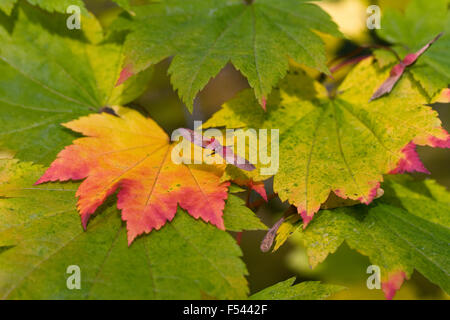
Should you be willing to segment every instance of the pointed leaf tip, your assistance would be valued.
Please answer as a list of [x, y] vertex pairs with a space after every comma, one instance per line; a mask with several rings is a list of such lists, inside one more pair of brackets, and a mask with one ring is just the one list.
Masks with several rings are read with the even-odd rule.
[[87, 224], [89, 220], [90, 216], [89, 214], [82, 214], [81, 217], [82, 226], [85, 231], [87, 230]]
[[128, 64], [123, 68], [121, 72], [118, 80], [116, 84], [116, 88], [117, 87], [121, 85], [134, 75], [133, 68], [131, 64]]
[[448, 89], [444, 89], [443, 96], [444, 96], [446, 100], [444, 101], [449, 102], [450, 102], [450, 89], [446, 88]]
[[268, 202], [268, 199], [264, 184], [264, 182], [255, 182], [252, 180], [250, 180], [249, 184], [248, 182], [248, 187], [256, 192], [267, 202]]
[[261, 102], [260, 104], [264, 111], [267, 111], [266, 104], [267, 106], [267, 99], [264, 97], [262, 97]]
[[414, 172], [419, 172], [429, 174], [431, 173], [429, 172], [421, 161], [418, 154], [416, 150], [416, 145], [411, 142], [402, 150], [403, 156], [398, 162], [397, 167], [389, 172], [391, 174], [401, 174], [407, 172], [411, 173]]
[[378, 190], [380, 189], [380, 183], [378, 182], [376, 182], [375, 186], [371, 189], [366, 197], [361, 197], [357, 200], [364, 204], [369, 205], [373, 200], [377, 198], [379, 194]]
[[127, 233], [127, 241], [128, 247], [130, 247], [136, 237], [136, 235], [132, 233], [129, 230]]
[[382, 289], [384, 293], [387, 300], [392, 300], [396, 293], [401, 287], [403, 283], [406, 278], [406, 274], [402, 270], [397, 272], [390, 275], [387, 282], [382, 283]]
[[309, 214], [305, 211], [303, 210], [299, 212], [303, 220], [303, 229], [305, 229], [314, 217], [314, 213], [310, 215], [307, 215]]

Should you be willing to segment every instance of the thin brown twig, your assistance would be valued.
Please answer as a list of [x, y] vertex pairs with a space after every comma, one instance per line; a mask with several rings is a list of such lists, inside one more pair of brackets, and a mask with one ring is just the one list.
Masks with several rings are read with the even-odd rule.
[[371, 45], [362, 45], [357, 48], [351, 52], [343, 56], [339, 57], [337, 57], [329, 62], [329, 66], [340, 60], [347, 59], [355, 56], [359, 54], [365, 49], [383, 49], [389, 51], [395, 55], [398, 61], [402, 60], [395, 50], [388, 46], [373, 44]]
[[364, 55], [366, 56], [362, 56], [346, 60], [335, 66], [331, 68], [330, 67], [330, 72], [333, 73], [337, 72], [337, 71], [346, 66], [351, 64], [355, 64], [372, 56], [373, 55]]

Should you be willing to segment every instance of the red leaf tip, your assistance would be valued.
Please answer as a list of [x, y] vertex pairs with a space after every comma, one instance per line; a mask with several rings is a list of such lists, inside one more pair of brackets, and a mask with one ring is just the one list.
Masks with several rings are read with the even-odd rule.
[[428, 143], [431, 147], [446, 148], [450, 148], [450, 136], [446, 130], [444, 129], [442, 129], [443, 135], [445, 135], [445, 138], [441, 139], [434, 136], [430, 136], [428, 139]]
[[128, 79], [134, 75], [133, 69], [131, 64], [128, 64], [123, 68], [121, 72], [118, 80], [116, 84], [116, 87], [120, 86], [122, 84], [128, 80]]
[[378, 191], [380, 188], [380, 182], [376, 182], [375, 186], [370, 190], [367, 196], [361, 197], [357, 200], [364, 204], [368, 205], [377, 197], [379, 193]]
[[425, 167], [421, 161], [418, 154], [416, 150], [416, 145], [411, 142], [402, 149], [403, 156], [398, 162], [397, 167], [389, 172], [391, 174], [401, 174], [407, 172], [419, 172], [423, 173], [430, 174], [430, 173]]
[[268, 199], [264, 184], [263, 182], [255, 182], [252, 180], [250, 180], [249, 184], [248, 182], [248, 187], [256, 192], [267, 202], [268, 202]]
[[399, 290], [403, 283], [406, 278], [406, 274], [402, 271], [398, 271], [390, 275], [387, 282], [382, 283], [382, 289], [385, 295], [386, 299], [391, 300], [392, 300], [398, 290]]
[[35, 186], [39, 185], [45, 182], [46, 182], [44, 178], [44, 177], [43, 175], [40, 179], [33, 184]]
[[301, 216], [303, 220], [303, 229], [305, 229], [309, 223], [310, 223], [313, 218], [314, 215], [308, 215], [306, 211], [303, 210], [298, 213], [301, 215]]
[[128, 230], [127, 233], [127, 240], [128, 246], [129, 248], [136, 237], [136, 234], [133, 233]]
[[266, 104], [267, 106], [267, 99], [264, 97], [262, 97], [261, 102], [261, 106], [265, 112], [266, 110], [267, 112]]
[[450, 102], [450, 88], [449, 90], [448, 88], [444, 90], [443, 94], [444, 98], [445, 96], [446, 102]]
[[81, 216], [81, 220], [83, 228], [86, 232], [87, 229], [87, 224], [89, 220], [90, 216], [90, 214], [82, 214]]

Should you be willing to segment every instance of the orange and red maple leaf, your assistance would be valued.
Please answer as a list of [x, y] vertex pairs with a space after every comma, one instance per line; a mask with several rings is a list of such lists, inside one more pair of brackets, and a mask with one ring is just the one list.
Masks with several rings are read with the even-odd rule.
[[108, 197], [117, 191], [117, 206], [122, 212], [122, 219], [126, 221], [129, 245], [139, 235], [160, 229], [167, 221], [171, 221], [176, 213], [178, 205], [196, 219], [200, 218], [220, 228], [225, 229], [222, 216], [229, 184], [220, 180], [224, 169], [216, 166], [176, 164], [170, 159], [173, 147], [166, 133], [152, 120], [144, 117], [137, 112], [126, 108], [114, 107], [117, 116], [105, 113], [90, 115], [68, 123], [63, 126], [87, 136], [79, 139], [59, 153], [57, 158], [36, 184], [53, 181], [84, 180], [77, 191], [78, 205], [83, 227], [86, 228], [89, 218]]

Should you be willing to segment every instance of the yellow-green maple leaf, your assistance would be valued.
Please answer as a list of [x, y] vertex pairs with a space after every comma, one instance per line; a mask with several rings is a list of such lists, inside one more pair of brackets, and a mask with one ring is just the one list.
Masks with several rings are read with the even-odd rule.
[[369, 59], [360, 63], [348, 76], [338, 90], [337, 97], [328, 98], [326, 89], [318, 83], [297, 72], [289, 74], [268, 100], [268, 113], [263, 112], [249, 91], [243, 92], [235, 99], [228, 103], [207, 122], [205, 127], [254, 128], [278, 129], [280, 137], [279, 146], [279, 169], [274, 178], [274, 189], [282, 201], [288, 201], [297, 207], [306, 225], [332, 192], [343, 198], [348, 198], [368, 204], [372, 201], [384, 174], [392, 171], [404, 157], [402, 149], [412, 141], [417, 145], [448, 146], [449, 134], [442, 128], [437, 113], [425, 105], [426, 99], [417, 88], [416, 83], [407, 76], [402, 79], [391, 94], [373, 102], [369, 102], [371, 95], [386, 78], [387, 72], [379, 70]]
[[450, 289], [450, 260], [448, 254], [448, 245], [450, 241], [450, 193], [443, 187], [439, 185], [433, 180], [415, 181], [409, 176], [388, 176], [383, 186], [385, 194], [368, 207], [356, 206], [321, 211], [307, 229], [302, 230], [300, 222], [294, 216], [289, 219], [279, 228], [276, 240], [275, 250], [279, 248], [293, 232], [297, 231], [302, 245], [306, 248], [309, 262], [313, 269], [338, 249], [344, 241], [352, 248], [364, 255], [368, 256], [372, 264], [379, 267], [383, 290], [387, 298], [391, 299], [402, 284], [405, 279], [409, 278], [415, 269], [420, 272], [431, 281], [442, 287], [448, 293]]

